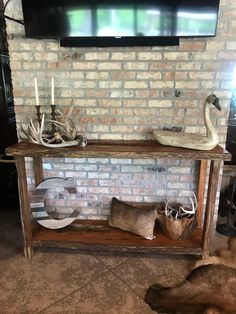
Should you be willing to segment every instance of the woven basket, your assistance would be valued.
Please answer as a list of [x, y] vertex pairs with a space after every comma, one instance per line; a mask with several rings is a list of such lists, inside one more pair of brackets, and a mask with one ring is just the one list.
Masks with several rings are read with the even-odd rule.
[[163, 213], [159, 214], [157, 219], [162, 228], [163, 232], [169, 239], [174, 240], [183, 240], [188, 238], [191, 234], [196, 224], [196, 222], [195, 215], [191, 215], [190, 217], [185, 217], [177, 219], [171, 218], [172, 217], [168, 217]]

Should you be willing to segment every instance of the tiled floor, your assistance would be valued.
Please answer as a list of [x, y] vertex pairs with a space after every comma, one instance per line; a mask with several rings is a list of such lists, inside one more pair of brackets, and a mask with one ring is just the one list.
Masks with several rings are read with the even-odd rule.
[[[76, 251], [64, 250], [37, 250], [31, 261], [24, 258], [22, 250], [20, 224], [18, 213], [5, 210], [0, 210], [0, 314], [6, 314], [28, 313], [33, 314], [44, 313], [48, 314], [57, 313], [71, 314], [75, 313], [88, 314], [146, 314], [153, 313], [143, 300], [146, 290], [151, 284], [158, 283], [166, 286], [176, 284], [182, 280], [187, 274], [189, 265], [193, 261], [190, 257], [182, 256], [129, 257], [125, 256], [105, 256], [93, 254], [80, 254]], [[212, 244], [224, 244], [228, 238], [221, 237]]]

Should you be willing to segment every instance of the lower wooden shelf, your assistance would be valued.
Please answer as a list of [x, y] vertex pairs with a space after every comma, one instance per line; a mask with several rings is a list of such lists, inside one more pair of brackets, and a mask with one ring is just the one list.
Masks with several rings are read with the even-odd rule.
[[107, 221], [103, 220], [77, 220], [72, 224], [66, 228], [55, 230], [47, 229], [37, 224], [33, 231], [32, 236], [31, 245], [34, 247], [52, 247], [78, 249], [85, 251], [115, 252], [140, 253], [150, 254], [154, 253], [165, 254], [181, 254], [202, 255], [202, 228], [196, 228], [187, 240], [170, 240], [161, 233], [159, 229], [155, 232], [156, 238], [153, 240], [147, 240], [137, 235], [114, 228], [109, 226]]

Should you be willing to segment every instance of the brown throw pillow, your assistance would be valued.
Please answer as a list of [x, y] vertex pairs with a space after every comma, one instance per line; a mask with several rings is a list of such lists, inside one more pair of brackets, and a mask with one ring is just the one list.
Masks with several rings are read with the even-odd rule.
[[113, 197], [111, 207], [111, 214], [108, 221], [109, 225], [127, 231], [140, 235], [146, 239], [151, 240], [155, 238], [154, 233], [153, 235], [157, 215], [157, 211], [152, 209], [145, 209], [139, 208], [135, 206], [132, 206]]

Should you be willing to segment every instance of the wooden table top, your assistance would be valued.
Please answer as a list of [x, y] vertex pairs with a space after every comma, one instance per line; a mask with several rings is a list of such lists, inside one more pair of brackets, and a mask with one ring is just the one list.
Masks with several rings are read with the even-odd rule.
[[49, 148], [39, 145], [27, 142], [20, 142], [11, 146], [6, 149], [6, 155], [10, 156], [44, 157], [55, 157], [78, 158], [86, 157], [105, 158], [165, 158], [186, 159], [203, 160], [201, 159], [218, 160], [230, 160], [232, 155], [219, 145], [211, 150], [196, 150], [166, 146], [162, 145], [155, 141], [133, 140], [132, 141], [88, 140], [88, 143], [86, 147], [75, 146], [60, 148]]

